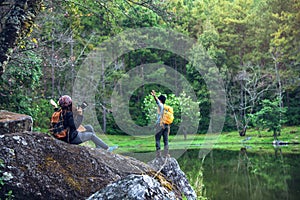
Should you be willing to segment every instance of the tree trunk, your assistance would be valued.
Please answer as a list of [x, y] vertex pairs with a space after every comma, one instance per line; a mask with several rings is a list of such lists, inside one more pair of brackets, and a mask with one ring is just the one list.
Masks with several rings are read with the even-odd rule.
[[41, 6], [42, 0], [17, 0], [13, 1], [9, 0], [5, 0], [0, 2], [0, 12], [1, 16], [0, 39], [0, 77], [4, 73], [5, 69], [5, 65], [6, 65], [9, 59], [9, 51], [14, 48], [19, 40], [26, 36], [30, 30], [38, 13], [41, 11]]
[[[278, 58], [278, 54], [280, 53], [276, 52], [274, 56], [274, 54], [272, 55], [274, 62], [275, 73], [276, 73], [277, 90], [279, 101], [279, 106], [281, 111], [283, 108], [282, 88], [282, 85], [280, 75], [279, 69], [278, 64], [279, 66]], [[274, 138], [275, 136], [277, 140], [277, 136], [280, 136], [280, 132], [278, 133], [277, 134], [275, 129], [274, 136]], [[280, 111], [279, 116], [280, 114], [279, 120], [280, 118], [279, 122], [279, 124], [282, 118], [282, 114]]]
[[[103, 126], [102, 128], [104, 133], [106, 133], [106, 111], [107, 113], [106, 108], [106, 103], [104, 99], [102, 107], [103, 111], [103, 115], [102, 118], [103, 122], [102, 126]], [[102, 60], [101, 67], [102, 68], [101, 71], [102, 72], [101, 75], [102, 90], [104, 93], [105, 89], [105, 64], [103, 59], [100, 60]]]

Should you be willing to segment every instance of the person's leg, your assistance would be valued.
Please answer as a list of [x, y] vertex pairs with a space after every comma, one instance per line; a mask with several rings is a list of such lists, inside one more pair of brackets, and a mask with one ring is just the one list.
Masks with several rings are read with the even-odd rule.
[[90, 125], [84, 125], [84, 127], [86, 130], [86, 132], [94, 132], [94, 130], [92, 126]]
[[160, 131], [156, 133], [155, 138], [156, 146], [156, 150], [160, 150], [161, 148], [160, 144], [160, 140], [162, 135], [162, 131]]
[[98, 148], [102, 148], [106, 150], [110, 147], [106, 144], [98, 137], [96, 135], [94, 132], [79, 132], [78, 134], [82, 142], [88, 141], [91, 140], [95, 143], [97, 149]]
[[[87, 132], [92, 132], [94, 133], [94, 137], [97, 137], [96, 139], [94, 138], [94, 140], [93, 140], [96, 145], [96, 147], [99, 148], [99, 146], [102, 148], [106, 149], [107, 151], [111, 152], [118, 148], [118, 146], [111, 146], [109, 147], [98, 137], [96, 135], [94, 132], [94, 130], [92, 126], [90, 125], [85, 125], [84, 128], [85, 128]], [[105, 147], [107, 146], [108, 148]], [[97, 146], [98, 143], [98, 147]]]
[[168, 124], [163, 131], [163, 135], [164, 149], [164, 156], [168, 156], [169, 155], [169, 151], [168, 138], [170, 130], [170, 126]]
[[160, 151], [161, 147], [160, 145], [160, 141], [162, 134], [163, 129], [157, 129], [158, 132], [155, 134], [155, 138], [156, 150], [156, 157], [160, 157], [161, 155]]
[[82, 141], [79, 136], [78, 134], [70, 143], [71, 144], [77, 144], [77, 145], [82, 143]]

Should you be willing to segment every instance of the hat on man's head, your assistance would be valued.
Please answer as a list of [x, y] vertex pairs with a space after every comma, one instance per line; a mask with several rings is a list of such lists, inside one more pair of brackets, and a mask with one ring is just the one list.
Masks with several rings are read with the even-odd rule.
[[163, 95], [161, 95], [157, 98], [164, 104], [166, 100], [166, 97]]

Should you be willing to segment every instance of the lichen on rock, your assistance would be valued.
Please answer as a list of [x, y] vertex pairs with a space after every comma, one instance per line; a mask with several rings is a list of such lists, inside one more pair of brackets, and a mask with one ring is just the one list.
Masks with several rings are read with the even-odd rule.
[[89, 197], [88, 200], [100, 200], [105, 199], [110, 200], [108, 199], [115, 200], [113, 199], [132, 200], [174, 200], [178, 199], [174, 192], [169, 190], [161, 185], [156, 179], [148, 175], [130, 175], [126, 177], [111, 184]]
[[156, 158], [148, 163], [149, 166], [155, 170], [155, 171], [160, 172], [166, 176], [170, 181], [178, 187], [179, 191], [181, 191], [188, 200], [193, 200], [197, 199], [197, 196], [195, 192], [189, 183], [187, 178], [183, 171], [181, 170], [179, 165], [176, 159], [171, 157], [163, 157], [159, 158]]

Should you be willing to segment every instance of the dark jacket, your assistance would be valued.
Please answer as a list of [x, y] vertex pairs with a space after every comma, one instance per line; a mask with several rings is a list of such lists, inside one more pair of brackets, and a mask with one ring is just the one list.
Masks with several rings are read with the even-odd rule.
[[62, 140], [69, 143], [73, 143], [72, 142], [76, 137], [78, 134], [77, 130], [73, 116], [73, 113], [70, 111], [68, 111], [63, 114], [64, 119], [63, 126], [64, 124], [64, 128], [68, 128], [69, 129], [69, 133], [67, 137], [63, 138]]

